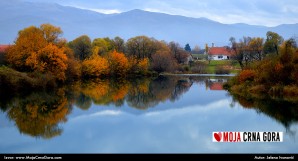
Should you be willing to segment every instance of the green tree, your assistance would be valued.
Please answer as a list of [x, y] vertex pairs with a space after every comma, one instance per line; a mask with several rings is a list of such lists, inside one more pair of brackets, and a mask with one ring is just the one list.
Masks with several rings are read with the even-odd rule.
[[189, 44], [188, 43], [186, 44], [184, 50], [185, 48], [185, 51], [191, 52], [191, 48]]
[[97, 38], [93, 40], [92, 45], [92, 49], [94, 54], [96, 54], [101, 55], [101, 56], [106, 54], [111, 51], [112, 47], [112, 44], [104, 38]]
[[114, 47], [114, 48], [117, 52], [124, 53], [125, 51], [125, 41], [121, 38], [117, 36], [117, 38], [116, 36], [113, 40], [112, 38], [112, 43]]
[[279, 52], [279, 46], [283, 43], [284, 39], [278, 34], [274, 32], [268, 31], [266, 35], [267, 38], [266, 39], [264, 46], [264, 52], [265, 54], [276, 53], [278, 56]]
[[91, 53], [92, 53], [91, 50], [92, 49], [91, 46], [91, 40], [87, 35], [83, 35], [70, 42], [69, 43], [69, 47], [73, 50], [76, 57], [81, 60], [85, 60], [86, 58], [90, 57]]
[[156, 40], [148, 38], [149, 37], [143, 36], [138, 36], [129, 39], [126, 44], [129, 56], [134, 56], [138, 58], [138, 59], [142, 59], [147, 58], [151, 59], [152, 54], [154, 54], [157, 50], [155, 43]]

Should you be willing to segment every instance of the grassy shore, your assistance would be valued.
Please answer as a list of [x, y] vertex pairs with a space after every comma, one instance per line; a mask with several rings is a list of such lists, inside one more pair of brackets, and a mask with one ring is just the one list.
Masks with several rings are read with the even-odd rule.
[[211, 60], [209, 64], [209, 61], [203, 61], [206, 65], [206, 73], [209, 74], [215, 74], [217, 68], [221, 68], [226, 69], [230, 71], [230, 73], [235, 74], [239, 73], [240, 70], [241, 72], [241, 68], [239, 64], [238, 63], [231, 60]]

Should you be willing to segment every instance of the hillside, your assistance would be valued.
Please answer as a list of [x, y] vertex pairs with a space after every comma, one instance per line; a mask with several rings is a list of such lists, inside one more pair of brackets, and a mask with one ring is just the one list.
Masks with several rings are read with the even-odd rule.
[[205, 43], [215, 43], [216, 46], [228, 45], [230, 36], [234, 36], [237, 40], [243, 36], [253, 36], [265, 37], [266, 32], [270, 30], [278, 33], [285, 38], [288, 38], [298, 34], [298, 24], [286, 24], [274, 27], [257, 26], [244, 24], [223, 24], [204, 18], [192, 18], [180, 16], [149, 12], [140, 10], [134, 10], [117, 14], [103, 14], [87, 10], [78, 9], [78, 8], [62, 6], [57, 4], [45, 3], [37, 3], [25, 2], [18, 0], [0, 1], [0, 23], [1, 27], [0, 36], [0, 44], [13, 43], [18, 31], [31, 25], [38, 26], [43, 23], [50, 23], [56, 26], [60, 26], [64, 32], [64, 37], [71, 40], [83, 34], [88, 34], [91, 38], [104, 37], [112, 37], [119, 36], [126, 39], [139, 35], [146, 35], [160, 40], [173, 41], [177, 41], [183, 45], [189, 42], [192, 48], [197, 44], [203, 47]]

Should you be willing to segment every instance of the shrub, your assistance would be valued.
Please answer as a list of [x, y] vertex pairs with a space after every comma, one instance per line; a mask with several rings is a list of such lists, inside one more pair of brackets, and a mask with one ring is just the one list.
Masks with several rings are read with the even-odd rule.
[[83, 76], [88, 77], [98, 77], [109, 74], [108, 73], [109, 65], [107, 60], [106, 59], [99, 56], [95, 56], [91, 58], [83, 61], [82, 66], [82, 72]]
[[215, 74], [229, 74], [230, 72], [230, 70], [225, 68], [222, 66], [217, 66], [215, 70]]
[[191, 72], [194, 73], [203, 74], [201, 73], [206, 73], [206, 64], [198, 62], [196, 62], [195, 64], [194, 62], [192, 69], [191, 67]]
[[238, 76], [238, 81], [241, 83], [243, 83], [247, 81], [253, 81], [255, 77], [255, 71], [248, 69], [241, 71], [239, 75]]

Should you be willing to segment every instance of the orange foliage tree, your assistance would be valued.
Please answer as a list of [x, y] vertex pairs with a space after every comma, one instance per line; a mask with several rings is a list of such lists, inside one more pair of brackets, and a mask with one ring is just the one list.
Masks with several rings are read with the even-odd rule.
[[13, 120], [20, 131], [22, 133], [36, 137], [47, 138], [51, 138], [61, 134], [63, 129], [59, 128], [59, 124], [67, 121], [66, 117], [70, 110], [68, 101], [65, 96], [65, 92], [61, 89], [54, 93], [56, 94], [40, 93], [32, 94], [24, 98], [18, 99], [15, 102], [17, 103], [12, 104], [10, 109], [7, 114], [10, 119]]
[[150, 63], [149, 62], [149, 58], [139, 59], [138, 59], [134, 56], [132, 56], [128, 58], [129, 66], [129, 72], [132, 73], [147, 73], [149, 68]]
[[56, 46], [50, 43], [49, 45], [35, 53], [33, 53], [28, 57], [26, 61], [26, 65], [30, 66], [34, 71], [37, 71], [43, 73], [50, 73], [54, 76], [59, 80], [64, 80], [66, 79], [65, 74], [65, 72], [67, 68], [67, 57], [63, 49], [60, 49]]
[[110, 74], [114, 76], [125, 76], [127, 73], [129, 69], [128, 59], [126, 57], [123, 53], [119, 53], [115, 51], [113, 51], [107, 55], [107, 59], [109, 63], [110, 70]]
[[34, 26], [29, 27], [24, 29], [20, 31], [14, 45], [9, 49], [6, 55], [6, 59], [11, 66], [20, 71], [31, 72], [37, 72], [49, 74], [49, 73], [59, 80], [66, 80], [65, 73], [67, 66], [67, 57], [64, 51], [65, 47], [62, 45], [65, 40], [59, 39], [59, 35], [62, 34], [61, 28], [53, 26], [49, 24], [42, 24], [39, 28]]
[[24, 30], [19, 31], [18, 37], [13, 46], [9, 48], [9, 49], [6, 55], [6, 58], [9, 64], [16, 69], [20, 71], [31, 71], [31, 67], [26, 64], [26, 59], [32, 55], [36, 55], [38, 51], [47, 46], [47, 42], [43, 35], [43, 32], [38, 28], [34, 26], [30, 26], [32, 27], [25, 28]]
[[238, 77], [239, 82], [242, 83], [243, 83], [248, 80], [251, 81], [253, 81], [255, 76], [255, 71], [248, 69], [242, 71], [241, 72]]

